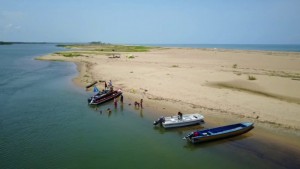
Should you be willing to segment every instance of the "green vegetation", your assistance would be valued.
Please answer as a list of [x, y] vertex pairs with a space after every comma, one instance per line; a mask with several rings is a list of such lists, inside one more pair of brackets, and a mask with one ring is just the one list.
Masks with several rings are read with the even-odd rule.
[[0, 45], [12, 45], [14, 43], [10, 42], [6, 42], [0, 41]]
[[173, 68], [178, 68], [180, 66], [178, 65], [172, 65]]
[[249, 75], [248, 76], [248, 80], [256, 80], [256, 77]]
[[235, 64], [231, 67], [233, 68], [237, 68], [237, 64]]
[[71, 49], [74, 48], [81, 49], [87, 51], [106, 52], [146, 52], [154, 48], [160, 48], [158, 47], [139, 46], [115, 45], [113, 45], [108, 43], [98, 42], [91, 42], [87, 44], [59, 44], [55, 46]]
[[54, 54], [56, 54], [61, 55], [65, 57], [77, 57], [82, 55], [78, 53], [64, 52], [58, 52]]
[[76, 46], [71, 45], [68, 45], [60, 44], [55, 46], [60, 47], [62, 47], [67, 49], [71, 49]]
[[140, 46], [130, 46], [114, 45], [103, 45], [105, 46], [97, 47], [96, 47], [95, 51], [108, 52], [146, 52], [150, 50], [151, 48], [152, 47]]
[[130, 59], [132, 59], [136, 57], [132, 55], [131, 55], [126, 57]]
[[96, 42], [91, 42], [88, 44], [95, 45], [111, 45], [109, 43], [105, 43], [100, 41], [94, 41]]

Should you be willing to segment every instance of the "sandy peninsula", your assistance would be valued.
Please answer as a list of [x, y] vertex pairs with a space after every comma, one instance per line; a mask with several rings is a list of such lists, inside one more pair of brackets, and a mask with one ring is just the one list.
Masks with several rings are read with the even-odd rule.
[[[174, 114], [178, 111], [185, 113], [199, 112], [209, 117], [220, 116], [231, 119], [239, 119], [236, 121], [251, 121], [265, 125], [284, 128], [299, 131], [300, 129], [300, 53], [292, 52], [252, 51], [212, 49], [170, 48], [152, 48], [147, 51], [107, 51], [103, 50], [98, 46], [75, 46], [76, 50], [64, 52], [70, 54], [57, 53], [38, 58], [44, 60], [68, 61], [77, 63], [80, 74], [75, 80], [74, 78], [75, 83], [83, 87], [94, 81], [105, 80], [112, 80], [115, 87], [120, 88], [124, 91], [124, 96], [135, 100], [144, 99], [145, 106], [151, 108], [156, 112], [167, 114]], [[103, 83], [98, 83], [98, 88], [103, 88]]]

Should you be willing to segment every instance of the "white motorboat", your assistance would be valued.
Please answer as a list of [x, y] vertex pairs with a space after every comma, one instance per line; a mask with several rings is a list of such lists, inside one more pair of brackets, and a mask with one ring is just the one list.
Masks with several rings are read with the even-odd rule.
[[156, 121], [154, 121], [154, 125], [160, 124], [165, 128], [180, 127], [192, 125], [199, 124], [203, 122], [204, 122], [204, 116], [200, 114], [197, 113], [193, 114], [185, 114], [181, 116], [162, 117], [161, 117]]

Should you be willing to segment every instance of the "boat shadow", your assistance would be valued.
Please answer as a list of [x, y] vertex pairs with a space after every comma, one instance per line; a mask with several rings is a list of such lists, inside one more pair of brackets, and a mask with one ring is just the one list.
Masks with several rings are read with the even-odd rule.
[[253, 133], [247, 133], [237, 136], [235, 136], [231, 137], [223, 138], [216, 140], [210, 141], [199, 143], [194, 144], [186, 140], [185, 139], [186, 143], [183, 147], [191, 151], [192, 151], [202, 148], [200, 149], [210, 148], [208, 147], [218, 146], [222, 144], [223, 145], [225, 144], [230, 145], [234, 143], [234, 144], [243, 140], [246, 140], [254, 135]]
[[170, 133], [174, 133], [176, 132], [181, 135], [185, 134], [187, 131], [191, 131], [204, 129], [205, 128], [201, 125], [205, 123], [203, 122], [201, 122], [200, 124], [185, 126], [187, 127], [181, 127], [167, 128], [167, 129], [165, 128], [161, 125], [159, 125], [153, 126], [153, 129], [157, 131], [161, 134]]

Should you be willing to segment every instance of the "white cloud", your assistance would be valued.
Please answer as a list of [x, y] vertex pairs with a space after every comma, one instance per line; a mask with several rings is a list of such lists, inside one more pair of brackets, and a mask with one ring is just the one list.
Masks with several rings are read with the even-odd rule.
[[0, 11], [0, 34], [8, 36], [12, 33], [20, 30], [21, 28], [20, 24], [21, 25], [24, 19], [25, 14], [19, 11]]
[[13, 26], [14, 25], [10, 23], [6, 25], [5, 24], [5, 29], [11, 29]]
[[12, 24], [13, 23], [10, 23], [4, 26], [6, 27], [4, 28], [6, 31], [10, 31], [17, 30], [21, 29], [21, 26]]

